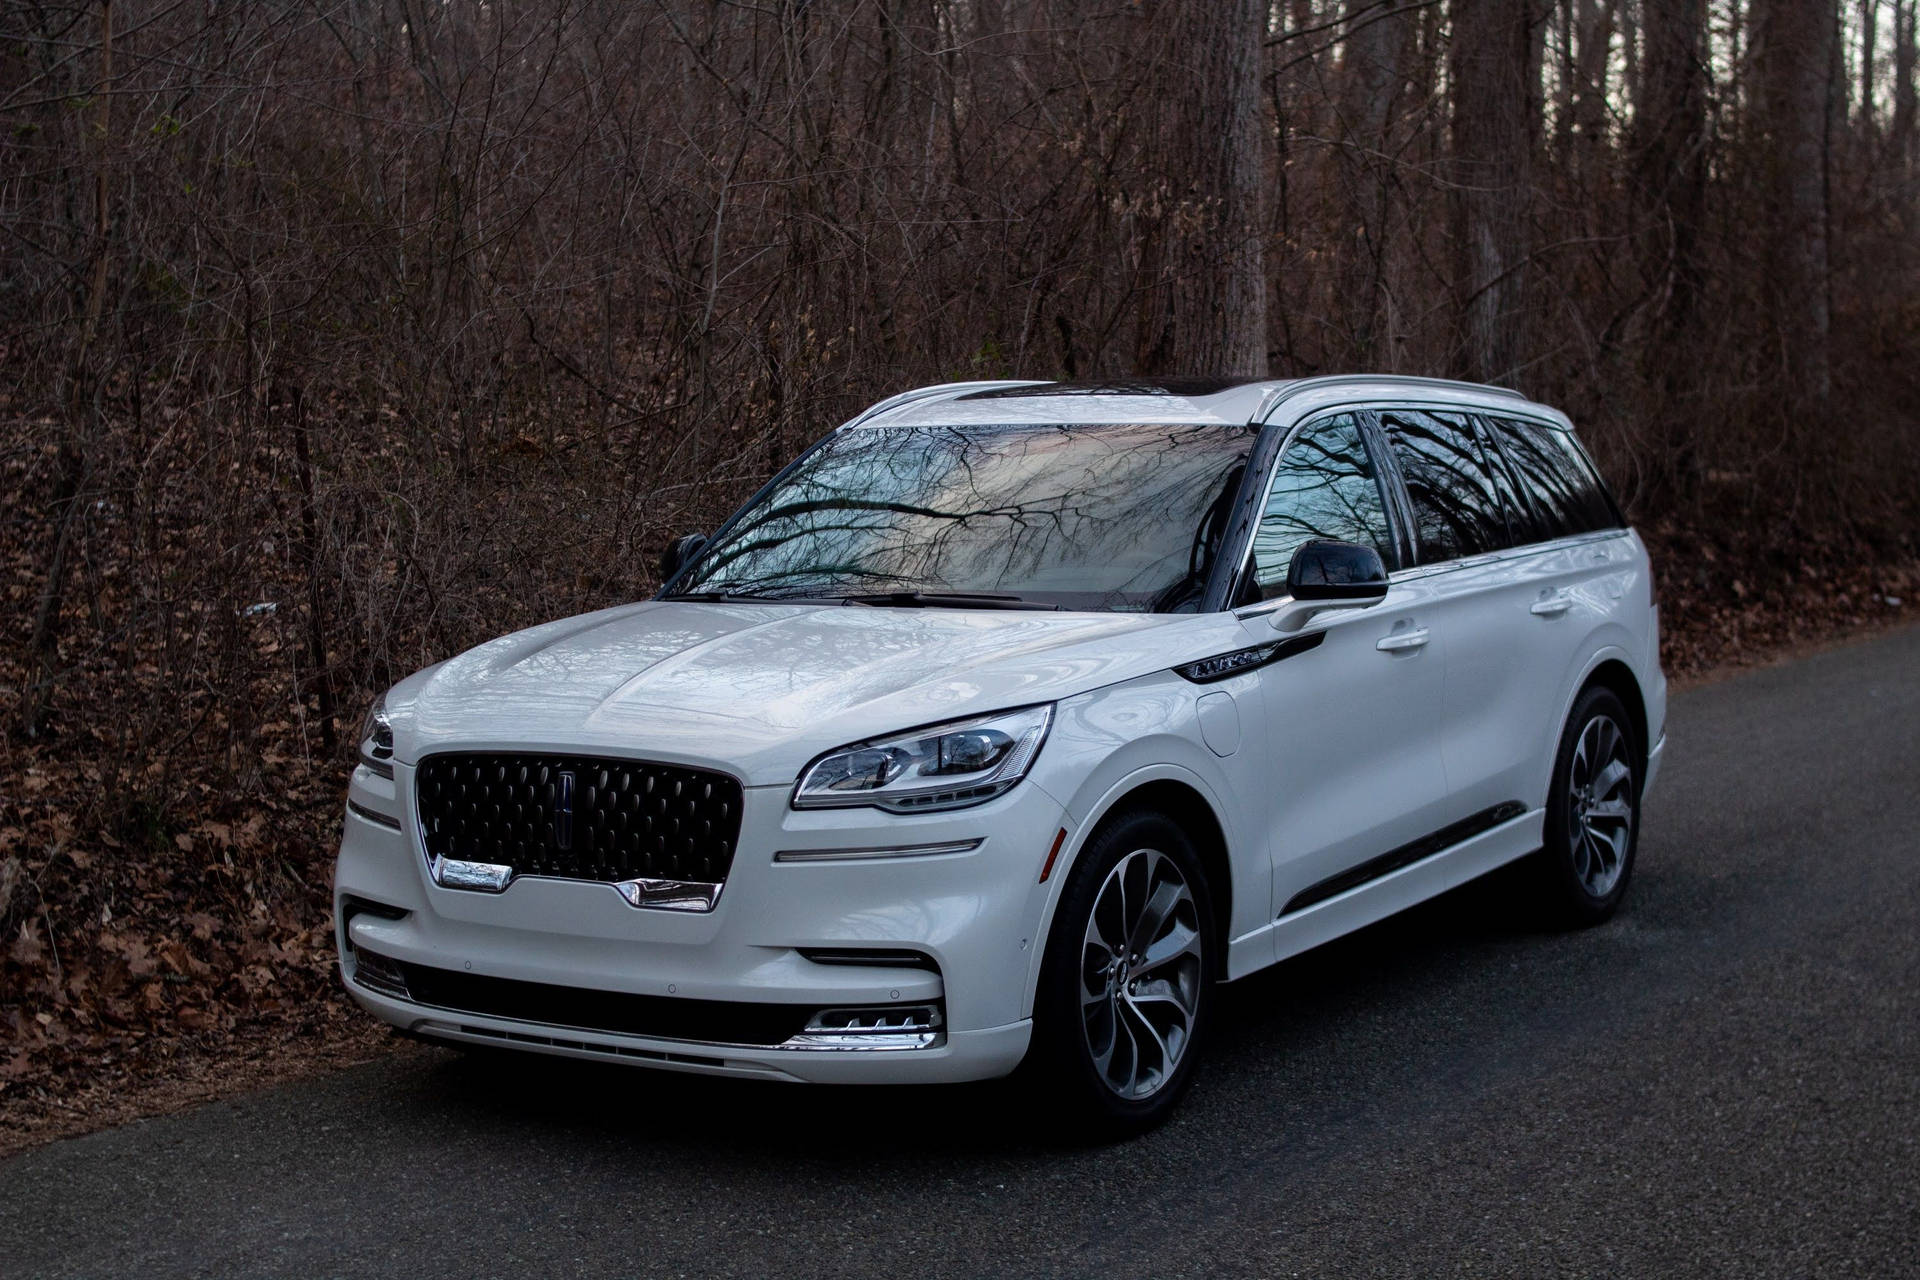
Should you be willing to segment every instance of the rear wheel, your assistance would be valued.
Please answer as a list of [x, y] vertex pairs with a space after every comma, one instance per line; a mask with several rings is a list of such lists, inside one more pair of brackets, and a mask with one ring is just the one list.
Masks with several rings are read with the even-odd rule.
[[1179, 826], [1155, 811], [1132, 811], [1112, 818], [1097, 832], [1069, 875], [1049, 938], [1036, 1005], [1035, 1041], [1028, 1068], [1059, 1113], [1084, 1135], [1122, 1138], [1156, 1125], [1168, 1115], [1190, 1085], [1211, 1007], [1215, 952], [1210, 889], [1197, 851]]
[[1543, 847], [1535, 857], [1535, 878], [1548, 912], [1561, 923], [1582, 926], [1600, 923], [1614, 914], [1631, 878], [1638, 837], [1642, 756], [1624, 705], [1613, 691], [1597, 686], [1582, 693], [1562, 733], [1548, 799]]

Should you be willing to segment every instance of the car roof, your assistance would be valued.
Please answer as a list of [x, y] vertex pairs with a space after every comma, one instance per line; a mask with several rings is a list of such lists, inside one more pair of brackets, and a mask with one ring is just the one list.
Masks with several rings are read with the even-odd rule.
[[844, 425], [864, 427], [1118, 423], [1136, 422], [1244, 425], [1250, 422], [1286, 422], [1341, 403], [1388, 400], [1524, 413], [1568, 427], [1563, 414], [1507, 388], [1402, 375], [1358, 374], [1282, 380], [1188, 377], [1134, 378], [1095, 382], [1006, 381], [950, 383], [918, 388], [876, 404]]

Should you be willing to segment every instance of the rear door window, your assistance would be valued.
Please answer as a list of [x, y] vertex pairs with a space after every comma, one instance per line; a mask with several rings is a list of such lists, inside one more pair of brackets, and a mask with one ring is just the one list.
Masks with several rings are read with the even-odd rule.
[[1570, 432], [1526, 419], [1488, 418], [1488, 422], [1531, 499], [1545, 538], [1561, 537], [1621, 527], [1621, 518], [1594, 468]]
[[1418, 410], [1394, 409], [1381, 412], [1378, 420], [1388, 439], [1412, 509], [1416, 555], [1420, 564], [1431, 564], [1500, 550], [1514, 544], [1495, 471], [1490, 467], [1466, 415]]

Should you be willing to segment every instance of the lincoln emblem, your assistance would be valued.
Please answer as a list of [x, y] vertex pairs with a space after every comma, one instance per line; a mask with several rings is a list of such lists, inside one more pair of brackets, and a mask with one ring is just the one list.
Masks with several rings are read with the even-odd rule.
[[574, 791], [575, 777], [571, 771], [563, 771], [558, 774], [554, 816], [554, 837], [556, 847], [560, 850], [570, 850], [572, 844]]

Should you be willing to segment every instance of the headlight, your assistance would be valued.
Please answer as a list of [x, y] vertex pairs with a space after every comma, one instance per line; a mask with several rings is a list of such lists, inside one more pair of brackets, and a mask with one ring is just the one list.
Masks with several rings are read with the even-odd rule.
[[384, 692], [377, 698], [367, 714], [360, 731], [359, 750], [361, 762], [378, 774], [389, 778], [393, 776], [392, 763], [394, 744], [392, 726], [386, 710], [386, 700]]
[[927, 727], [894, 737], [840, 747], [818, 758], [803, 773], [792, 800], [794, 808], [874, 806], [900, 813], [955, 808], [982, 802], [1009, 790], [1026, 775], [1050, 728], [1051, 704]]

